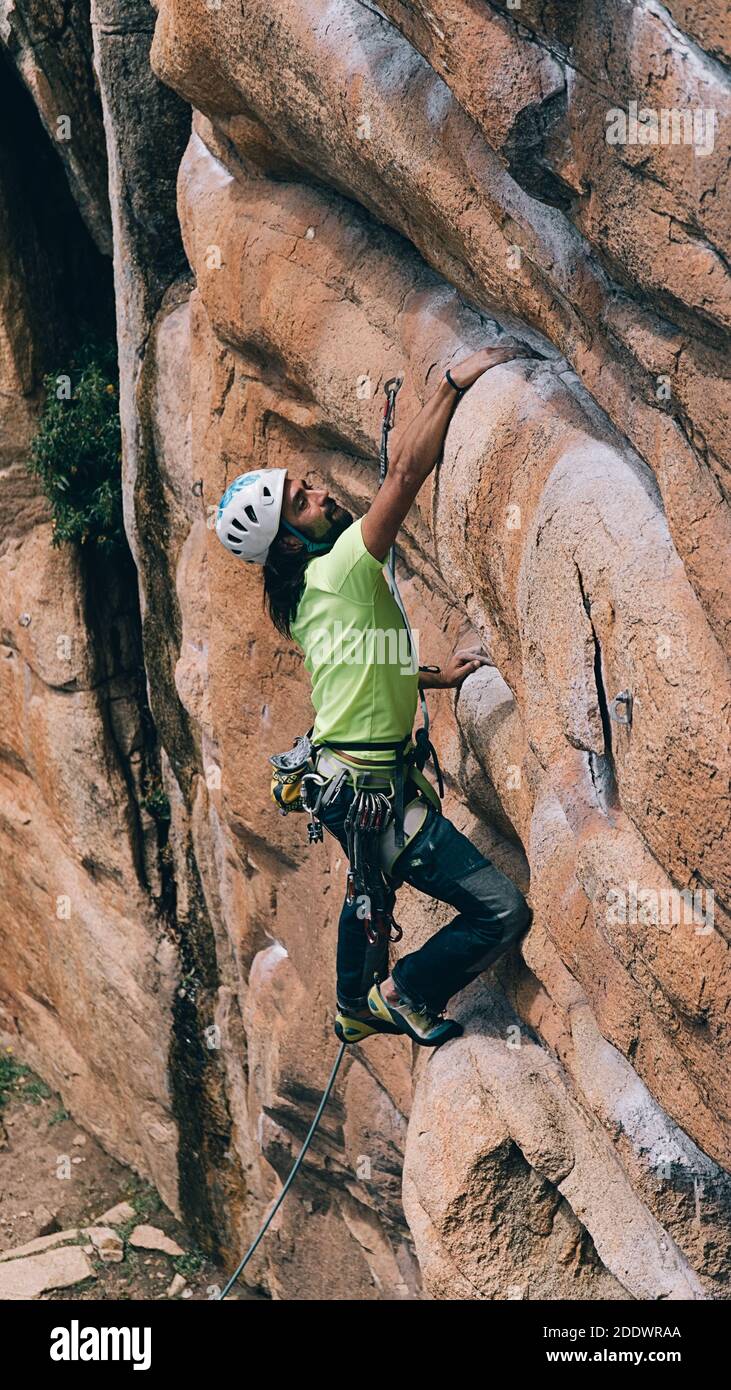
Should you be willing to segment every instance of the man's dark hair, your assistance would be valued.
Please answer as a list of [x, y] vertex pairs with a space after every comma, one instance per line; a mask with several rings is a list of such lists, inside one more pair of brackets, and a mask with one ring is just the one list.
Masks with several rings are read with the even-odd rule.
[[270, 617], [275, 627], [282, 635], [291, 640], [291, 627], [304, 586], [305, 572], [310, 556], [305, 548], [291, 548], [281, 544], [281, 539], [278, 535], [270, 548], [264, 568], [264, 601]]
[[[291, 628], [305, 584], [305, 572], [309, 561], [314, 555], [303, 546], [296, 549], [283, 543], [283, 532], [281, 527], [268, 553], [264, 569], [264, 600], [273, 624], [280, 633], [291, 640]], [[353, 515], [343, 508], [339, 508], [342, 514], [337, 520], [332, 520], [329, 530], [319, 539], [330, 547], [353, 522]]]

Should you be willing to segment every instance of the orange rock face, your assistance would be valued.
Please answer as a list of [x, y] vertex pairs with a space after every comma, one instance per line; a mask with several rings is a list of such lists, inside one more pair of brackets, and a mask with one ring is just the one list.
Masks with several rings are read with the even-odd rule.
[[[125, 525], [138, 576], [142, 647], [156, 758], [172, 817], [160, 860], [148, 839], [143, 876], [119, 824], [139, 813], [133, 778], [119, 792], [104, 755], [110, 737], [81, 702], [75, 734], [53, 708], [61, 678], [37, 633], [78, 622], [80, 654], [88, 640], [83, 571], [49, 556], [42, 512], [24, 500], [23, 536], [0, 553], [6, 613], [32, 607], [34, 622], [7, 646], [2, 837], [18, 850], [5, 894], [29, 930], [8, 935], [10, 1015], [34, 1038], [34, 1066], [56, 1078], [52, 1057], [78, 1035], [90, 1081], [69, 1094], [86, 1121], [99, 1103], [90, 1078], [110, 1073], [104, 970], [128, 999], [118, 1010], [118, 1086], [106, 1107], [113, 1148], [171, 1190], [198, 1237], [233, 1265], [281, 1189], [332, 1067], [335, 939], [346, 865], [333, 843], [309, 849], [297, 818], [280, 819], [269, 800], [267, 759], [312, 722], [301, 655], [266, 623], [259, 578], [221, 548], [211, 527], [220, 493], [245, 468], [279, 466], [320, 477], [358, 515], [376, 488], [382, 382], [401, 373], [397, 429], [418, 409], [445, 367], [506, 329], [526, 345], [526, 355], [488, 372], [458, 405], [440, 464], [403, 527], [403, 588], [424, 661], [441, 662], [465, 635], [482, 640], [493, 664], [432, 700], [434, 735], [447, 776], [446, 811], [528, 895], [535, 921], [519, 952], [452, 1001], [466, 1034], [430, 1057], [386, 1036], [350, 1050], [305, 1169], [245, 1276], [274, 1298], [695, 1299], [727, 1297], [731, 1216], [728, 562], [728, 80], [723, 25], [714, 4], [638, 7], [630, 27], [622, 4], [488, 6], [473, 0], [387, 0], [379, 9], [350, 0], [160, 0], [154, 33], [146, 4], [125, 31], [115, 0], [99, 0], [95, 41], [110, 170], [124, 449]], [[85, 905], [86, 950], [75, 956], [49, 938], [43, 914], [62, 862]], [[176, 1175], [147, 1139], [128, 1155], [118, 1136], [141, 1088], [177, 1150]], [[26, 336], [18, 330], [9, 399], [21, 458], [32, 428], [32, 372], [21, 373]], [[405, 890], [398, 908], [408, 950], [446, 920], [446, 911]], [[27, 829], [31, 761], [41, 837]], [[93, 686], [92, 657], [78, 658], [77, 690]]]

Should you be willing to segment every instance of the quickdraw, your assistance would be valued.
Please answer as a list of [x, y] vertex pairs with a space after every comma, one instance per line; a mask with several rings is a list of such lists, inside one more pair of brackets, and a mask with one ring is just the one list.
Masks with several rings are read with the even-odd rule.
[[387, 887], [379, 862], [379, 839], [390, 822], [393, 812], [388, 796], [384, 792], [361, 788], [355, 794], [344, 823], [349, 865], [346, 894], [349, 904], [358, 900], [368, 941], [373, 946], [381, 936], [391, 941], [400, 941], [403, 932], [392, 916], [396, 893]]
[[[388, 380], [384, 386], [386, 398], [383, 414], [379, 458], [379, 488], [383, 485], [388, 471], [388, 435], [395, 422], [396, 397], [401, 387], [403, 378], [395, 377]], [[395, 585], [395, 543], [390, 550], [388, 562], [388, 566], [392, 581]]]

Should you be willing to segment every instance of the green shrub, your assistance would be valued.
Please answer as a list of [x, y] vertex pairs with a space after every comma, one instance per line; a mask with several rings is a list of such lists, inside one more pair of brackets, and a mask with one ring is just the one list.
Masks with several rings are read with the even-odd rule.
[[36, 1104], [53, 1094], [44, 1081], [33, 1072], [29, 1066], [17, 1060], [11, 1047], [0, 1053], [0, 1111], [4, 1106], [12, 1094]]
[[31, 1073], [30, 1069], [15, 1058], [12, 1048], [7, 1047], [0, 1055], [0, 1110], [5, 1105], [9, 1097], [15, 1090], [20, 1079]]
[[151, 785], [142, 799], [142, 804], [152, 818], [159, 822], [166, 822], [171, 820], [171, 811], [169, 799], [161, 783], [157, 781]]
[[199, 1272], [203, 1265], [204, 1261], [202, 1256], [198, 1253], [193, 1251], [189, 1251], [180, 1256], [175, 1256], [172, 1261], [175, 1271], [183, 1276], [187, 1279], [191, 1279]]
[[116, 345], [90, 342], [72, 358], [70, 365], [44, 377], [46, 398], [28, 465], [31, 472], [39, 477], [51, 507], [53, 522], [53, 546], [69, 543], [94, 544], [102, 548], [115, 548], [123, 539], [121, 479], [121, 440]]

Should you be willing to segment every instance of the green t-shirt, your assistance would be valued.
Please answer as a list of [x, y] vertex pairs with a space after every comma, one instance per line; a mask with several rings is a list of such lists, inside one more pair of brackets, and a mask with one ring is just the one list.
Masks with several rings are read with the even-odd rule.
[[[312, 685], [311, 698], [316, 715], [313, 740], [344, 741], [397, 741], [412, 732], [418, 697], [418, 654], [412, 654], [402, 612], [391, 592], [382, 565], [365, 549], [360, 518], [345, 530], [328, 553], [310, 561], [306, 570], [305, 587], [290, 631], [302, 649]], [[351, 756], [365, 760], [391, 760], [392, 753], [354, 750]]]

